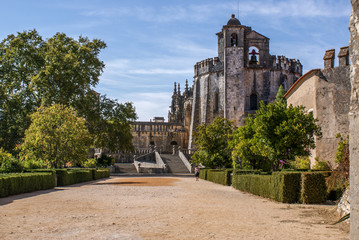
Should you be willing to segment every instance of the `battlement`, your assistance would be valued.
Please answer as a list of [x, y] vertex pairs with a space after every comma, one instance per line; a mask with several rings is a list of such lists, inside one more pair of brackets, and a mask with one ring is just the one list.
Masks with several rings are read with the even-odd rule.
[[298, 59], [289, 59], [284, 56], [274, 56], [276, 55], [272, 56], [273, 63], [273, 67], [276, 69], [279, 69], [296, 73], [302, 74], [302, 65]]
[[213, 57], [215, 58], [209, 58], [196, 63], [194, 66], [194, 75], [196, 76], [210, 72], [219, 70], [223, 65], [220, 61], [218, 57]]
[[[341, 47], [338, 55], [339, 67], [349, 66], [349, 47], [347, 46], [343, 47]], [[331, 49], [326, 51], [324, 57], [323, 56], [324, 64], [324, 69], [334, 68], [335, 54], [335, 49]]]

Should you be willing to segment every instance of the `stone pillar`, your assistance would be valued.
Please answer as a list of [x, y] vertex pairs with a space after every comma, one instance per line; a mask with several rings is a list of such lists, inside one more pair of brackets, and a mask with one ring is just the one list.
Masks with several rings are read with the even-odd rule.
[[349, 64], [349, 47], [348, 46], [340, 48], [340, 51], [338, 55], [339, 62], [339, 66], [342, 67], [348, 66]]
[[358, 129], [359, 123], [359, 0], [351, 0], [352, 6], [352, 10], [349, 27], [350, 33], [350, 56], [351, 64], [350, 79], [352, 88], [349, 118], [350, 123], [349, 128], [350, 137], [349, 142], [350, 150], [350, 195], [351, 201], [350, 205], [351, 210], [350, 223], [350, 240], [359, 240], [359, 127]]
[[332, 50], [327, 50], [325, 53], [325, 54], [323, 58], [324, 62], [324, 69], [331, 68], [335, 67], [334, 66], [335, 50], [336, 49], [330, 49]]

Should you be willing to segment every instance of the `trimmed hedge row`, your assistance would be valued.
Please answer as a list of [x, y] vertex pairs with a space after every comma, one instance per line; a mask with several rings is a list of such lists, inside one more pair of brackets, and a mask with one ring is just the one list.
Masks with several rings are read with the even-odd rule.
[[36, 169], [28, 170], [28, 172], [20, 173], [0, 174], [0, 197], [4, 197], [17, 194], [29, 192], [46, 189], [50, 189], [59, 186], [65, 186], [78, 183], [95, 180], [103, 178], [108, 178], [110, 174], [109, 169], [106, 168], [102, 169]]
[[53, 172], [49, 172], [27, 173], [20, 173], [0, 174], [0, 197], [5, 197], [11, 195], [41, 190], [50, 189], [56, 187], [56, 176], [54, 170]]
[[[249, 192], [253, 194], [285, 203], [291, 203], [300, 202], [308, 204], [319, 203], [325, 202], [327, 198], [327, 188], [325, 179], [332, 173], [328, 172], [274, 172], [270, 175], [257, 170], [234, 170], [230, 169], [226, 170], [202, 169], [199, 175], [202, 179], [225, 185], [231, 185], [231, 181], [233, 187], [239, 190]], [[233, 171], [233, 176], [231, 180], [230, 176]]]
[[57, 186], [65, 186], [83, 182], [89, 181], [93, 180], [93, 176], [92, 171], [88, 170], [81, 170], [73, 169], [69, 170], [65, 169], [56, 169], [57, 181]]
[[313, 172], [315, 173], [302, 173], [301, 192], [300, 201], [303, 203], [321, 203], [326, 201], [327, 197], [327, 189], [325, 177], [322, 173], [318, 172], [317, 173]]
[[227, 169], [217, 170], [211, 169], [207, 171], [206, 180], [214, 182], [220, 184], [229, 186], [230, 184], [231, 186], [231, 173], [234, 171], [231, 169]]
[[57, 181], [57, 186], [65, 186], [74, 184], [84, 182], [95, 180], [103, 178], [107, 178], [111, 175], [108, 168], [99, 169], [89, 168], [70, 169], [72, 168], [69, 169], [56, 169]]
[[110, 172], [109, 168], [104, 168], [106, 169], [93, 169], [93, 179], [95, 180], [103, 178], [108, 178], [110, 176]]
[[243, 174], [245, 175], [237, 174], [233, 175], [232, 183], [233, 187], [239, 190], [245, 191], [250, 193], [275, 200], [280, 202], [291, 203], [297, 202], [299, 197], [300, 183], [301, 173], [273, 173], [273, 175]]

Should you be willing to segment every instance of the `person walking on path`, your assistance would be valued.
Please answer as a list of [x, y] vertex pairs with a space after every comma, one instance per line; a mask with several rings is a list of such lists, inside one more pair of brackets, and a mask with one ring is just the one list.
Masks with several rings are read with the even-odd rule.
[[199, 165], [196, 165], [195, 170], [196, 181], [199, 181], [199, 176], [200, 170], [198, 166]]

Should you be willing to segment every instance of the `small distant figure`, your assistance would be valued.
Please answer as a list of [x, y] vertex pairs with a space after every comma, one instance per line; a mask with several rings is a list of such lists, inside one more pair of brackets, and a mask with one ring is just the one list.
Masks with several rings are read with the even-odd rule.
[[195, 168], [195, 173], [196, 181], [199, 181], [199, 178], [200, 170], [197, 164]]

